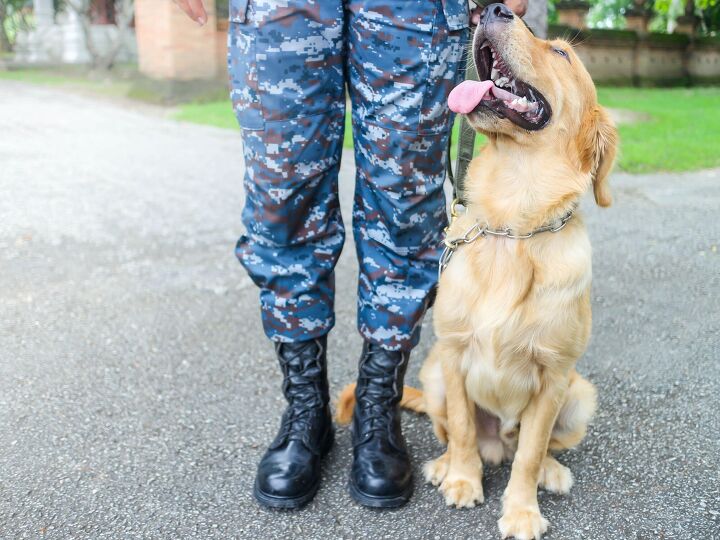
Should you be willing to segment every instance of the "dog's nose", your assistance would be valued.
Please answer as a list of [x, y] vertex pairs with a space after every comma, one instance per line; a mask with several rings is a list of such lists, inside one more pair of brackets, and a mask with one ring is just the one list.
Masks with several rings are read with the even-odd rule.
[[514, 18], [514, 14], [508, 7], [501, 3], [494, 3], [487, 6], [483, 11], [480, 18], [480, 24], [496, 22], [509, 22]]

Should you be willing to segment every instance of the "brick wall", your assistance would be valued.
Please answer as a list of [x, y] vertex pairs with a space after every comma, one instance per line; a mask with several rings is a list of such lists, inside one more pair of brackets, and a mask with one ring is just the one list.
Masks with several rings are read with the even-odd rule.
[[139, 69], [142, 73], [154, 79], [189, 80], [214, 78], [223, 67], [218, 65], [218, 47], [217, 42], [221, 37], [217, 29], [217, 24], [214, 0], [205, 0], [205, 5], [208, 12], [208, 22], [202, 27], [190, 19], [170, 0], [136, 0], [135, 14]]
[[595, 81], [599, 83], [645, 86], [661, 86], [695, 84], [712, 84], [720, 82], [720, 38], [690, 37], [680, 34], [639, 33], [629, 30], [604, 30], [594, 29], [576, 30], [566, 26], [550, 25], [549, 36], [566, 38], [576, 43], [575, 50]]

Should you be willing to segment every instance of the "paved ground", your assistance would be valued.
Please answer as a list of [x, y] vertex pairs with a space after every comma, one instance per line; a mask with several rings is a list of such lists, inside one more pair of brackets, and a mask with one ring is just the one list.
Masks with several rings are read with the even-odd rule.
[[[509, 467], [486, 471], [486, 505], [469, 511], [446, 508], [437, 492], [416, 478], [416, 495], [404, 509], [382, 513], [355, 506], [344, 491], [350, 455], [349, 432], [342, 428], [326, 466], [323, 486], [316, 500], [302, 513], [279, 513], [258, 509], [250, 495], [255, 465], [274, 432], [283, 404], [279, 396], [280, 379], [270, 345], [261, 334], [256, 292], [232, 256], [242, 203], [240, 140], [235, 133], [174, 123], [152, 109], [128, 110], [109, 103], [12, 83], [0, 83], [0, 538], [390, 538], [497, 538], [496, 520]], [[720, 252], [720, 170], [681, 175], [613, 176], [617, 205], [603, 212], [584, 202], [595, 250], [594, 338], [579, 368], [600, 388], [600, 412], [584, 444], [561, 458], [575, 472], [576, 484], [568, 498], [541, 493], [540, 505], [552, 526], [548, 539], [720, 539], [719, 422], [720, 368]], [[353, 376], [360, 340], [354, 330], [355, 261], [349, 243], [338, 269], [339, 321], [330, 343], [332, 389], [337, 392]], [[441, 452], [426, 418], [407, 413], [404, 424], [416, 467]], [[344, 162], [342, 191], [345, 216], [349, 207], [353, 165], [349, 154]], [[432, 337], [428, 324], [408, 379], [413, 382]]]

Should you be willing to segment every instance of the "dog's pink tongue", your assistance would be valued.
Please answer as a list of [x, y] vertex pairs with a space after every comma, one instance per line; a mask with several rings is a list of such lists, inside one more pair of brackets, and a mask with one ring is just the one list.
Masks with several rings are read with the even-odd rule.
[[523, 113], [537, 108], [537, 103], [528, 103], [526, 99], [522, 103], [520, 97], [508, 91], [494, 85], [493, 81], [489, 80], [481, 81], [465, 80], [452, 90], [448, 97], [448, 106], [453, 112], [461, 114], [467, 114], [473, 111], [483, 99], [499, 99], [504, 101], [506, 106], [516, 111]]
[[478, 105], [488, 94], [493, 87], [494, 89], [494, 84], [491, 80], [481, 81], [465, 80], [453, 89], [448, 96], [448, 106], [453, 112], [461, 114], [467, 114], [474, 110]]

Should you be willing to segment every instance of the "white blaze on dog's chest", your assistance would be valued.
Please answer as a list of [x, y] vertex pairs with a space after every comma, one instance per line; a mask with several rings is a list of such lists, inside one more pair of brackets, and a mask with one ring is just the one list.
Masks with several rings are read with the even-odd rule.
[[523, 305], [522, 300], [532, 285], [533, 272], [530, 261], [515, 241], [499, 238], [483, 238], [460, 250], [448, 269], [448, 282], [463, 279], [463, 287], [453, 286], [453, 300], [456, 304], [457, 312], [466, 314], [467, 343], [461, 363], [462, 369], [466, 376], [466, 390], [473, 401], [500, 418], [503, 424], [514, 424], [539, 385], [538, 365], [533, 362], [529, 352], [522, 359], [523, 353], [518, 354], [518, 344], [521, 351], [525, 346], [517, 342], [518, 337], [523, 335], [517, 324], [526, 318], [522, 317]]
[[536, 392], [539, 387], [539, 380], [538, 366], [531, 362], [524, 362], [518, 370], [517, 365], [513, 362], [513, 369], [503, 369], [499, 367], [490, 347], [485, 347], [481, 345], [468, 347], [463, 358], [466, 390], [470, 399], [482, 408], [500, 418], [501, 424], [513, 426], [518, 423], [522, 412], [527, 406], [529, 400]]

